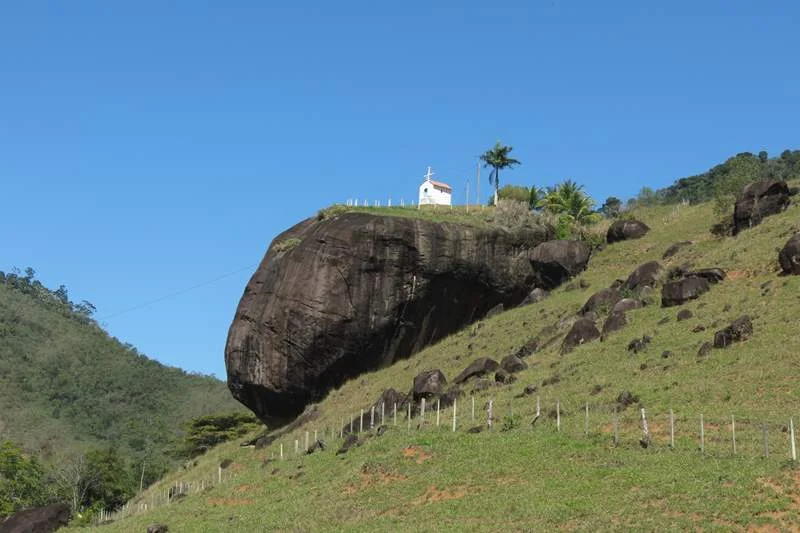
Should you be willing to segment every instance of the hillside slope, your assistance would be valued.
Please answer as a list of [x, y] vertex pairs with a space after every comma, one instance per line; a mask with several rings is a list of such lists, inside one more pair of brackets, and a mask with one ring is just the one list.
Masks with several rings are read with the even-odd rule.
[[[798, 420], [798, 357], [794, 340], [800, 311], [800, 277], [778, 277], [777, 251], [797, 229], [797, 198], [788, 210], [733, 238], [712, 238], [708, 230], [714, 218], [712, 205], [664, 206], [634, 212], [653, 229], [643, 238], [611, 245], [593, 256], [580, 282], [558, 289], [546, 300], [481, 321], [393, 366], [352, 380], [331, 393], [315, 407], [318, 418], [281, 436], [264, 449], [241, 448], [233, 442], [216, 448], [186, 472], [176, 472], [132, 502], [138, 512], [102, 527], [105, 532], [142, 532], [149, 523], [164, 522], [174, 531], [438, 531], [616, 530], [745, 530], [754, 527], [785, 531], [800, 522], [800, 475], [791, 457], [789, 420]], [[572, 317], [593, 293], [610, 285], [647, 261], [660, 261], [664, 271], [689, 262], [695, 268], [720, 267], [728, 277], [699, 298], [681, 306], [664, 308], [656, 303], [627, 312], [628, 324], [621, 330], [562, 355], [560, 345]], [[528, 366], [510, 386], [467, 381], [458, 402], [456, 432], [450, 430], [453, 408], [443, 411], [439, 428], [430, 407], [424, 426], [416, 414], [409, 428], [401, 410], [397, 426], [388, 411], [385, 432], [365, 431], [361, 445], [337, 456], [340, 428], [363, 408], [369, 421], [370, 407], [386, 388], [408, 391], [416, 374], [439, 368], [450, 381], [474, 359], [484, 355], [500, 360], [537, 340], [544, 346], [525, 358]], [[698, 356], [699, 347], [744, 312], [752, 316], [754, 332], [749, 340]], [[306, 434], [326, 434], [328, 449], [309, 455], [294, 455], [296, 443], [304, 444]], [[179, 503], [164, 504], [165, 492], [172, 483], [197, 483]], [[495, 421], [494, 428], [473, 435], [467, 429], [484, 424], [490, 399]], [[643, 449], [640, 407], [646, 409], [651, 442]], [[661, 259], [666, 249], [677, 241], [693, 241], [671, 258]], [[629, 343], [646, 335], [652, 338], [638, 353], [628, 350]], [[674, 413], [675, 445], [670, 447], [670, 412]], [[678, 322], [677, 312], [688, 309], [693, 316]], [[475, 398], [476, 421], [470, 419], [471, 398]], [[543, 415], [532, 426], [538, 400]], [[229, 465], [218, 481], [218, 465]], [[609, 310], [600, 308], [599, 326]], [[612, 445], [616, 425], [620, 445]], [[737, 434], [734, 454], [732, 417]], [[632, 403], [619, 395], [630, 391]]]
[[209, 376], [193, 375], [176, 368], [167, 367], [138, 353], [132, 345], [124, 345], [109, 335], [84, 314], [72, 310], [70, 302], [62, 303], [37, 282], [26, 285], [30, 290], [21, 290], [13, 285], [0, 282], [0, 440], [10, 440], [46, 460], [57, 461], [64, 456], [81, 454], [91, 449], [113, 445], [128, 457], [148, 458], [154, 470], [169, 463], [166, 454], [170, 442], [181, 434], [185, 420], [213, 412], [239, 410], [222, 382]]

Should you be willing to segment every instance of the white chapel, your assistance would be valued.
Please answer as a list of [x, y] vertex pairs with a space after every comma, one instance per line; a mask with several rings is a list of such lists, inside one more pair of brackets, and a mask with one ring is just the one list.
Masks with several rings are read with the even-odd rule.
[[434, 174], [429, 165], [425, 177], [425, 181], [419, 186], [419, 205], [443, 205], [450, 206], [452, 199], [452, 190], [451, 186], [445, 183], [437, 181], [431, 179]]

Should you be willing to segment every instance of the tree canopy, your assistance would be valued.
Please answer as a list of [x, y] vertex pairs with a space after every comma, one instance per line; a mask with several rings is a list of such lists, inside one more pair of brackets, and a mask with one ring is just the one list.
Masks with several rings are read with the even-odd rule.
[[490, 184], [494, 186], [495, 191], [494, 196], [494, 204], [497, 204], [500, 179], [499, 178], [499, 170], [507, 168], [512, 168], [521, 162], [508, 156], [514, 147], [502, 145], [498, 140], [493, 147], [479, 157], [484, 163], [484, 167], [492, 167], [489, 177]]

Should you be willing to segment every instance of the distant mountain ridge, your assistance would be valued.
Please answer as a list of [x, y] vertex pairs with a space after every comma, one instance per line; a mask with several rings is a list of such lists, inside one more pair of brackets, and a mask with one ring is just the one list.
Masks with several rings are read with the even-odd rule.
[[0, 441], [9, 440], [46, 460], [112, 445], [131, 461], [146, 460], [153, 469], [152, 476], [158, 476], [171, 461], [170, 452], [188, 420], [214, 412], [242, 410], [229, 394], [224, 382], [209, 376], [197, 375], [164, 365], [141, 354], [131, 344], [123, 344], [105, 331], [91, 318], [95, 308], [88, 302], [75, 303], [69, 300], [65, 286], [52, 291], [36, 280], [32, 268], [23, 273], [0, 273]]

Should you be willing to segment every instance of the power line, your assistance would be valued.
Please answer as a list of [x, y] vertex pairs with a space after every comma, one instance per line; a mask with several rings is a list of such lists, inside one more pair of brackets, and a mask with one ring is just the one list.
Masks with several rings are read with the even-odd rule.
[[209, 285], [221, 280], [239, 273], [246, 270], [254, 268], [259, 263], [255, 263], [221, 275], [214, 278], [178, 291], [164, 295], [152, 300], [96, 319], [99, 322], [125, 314], [184, 294], [189, 292]]

